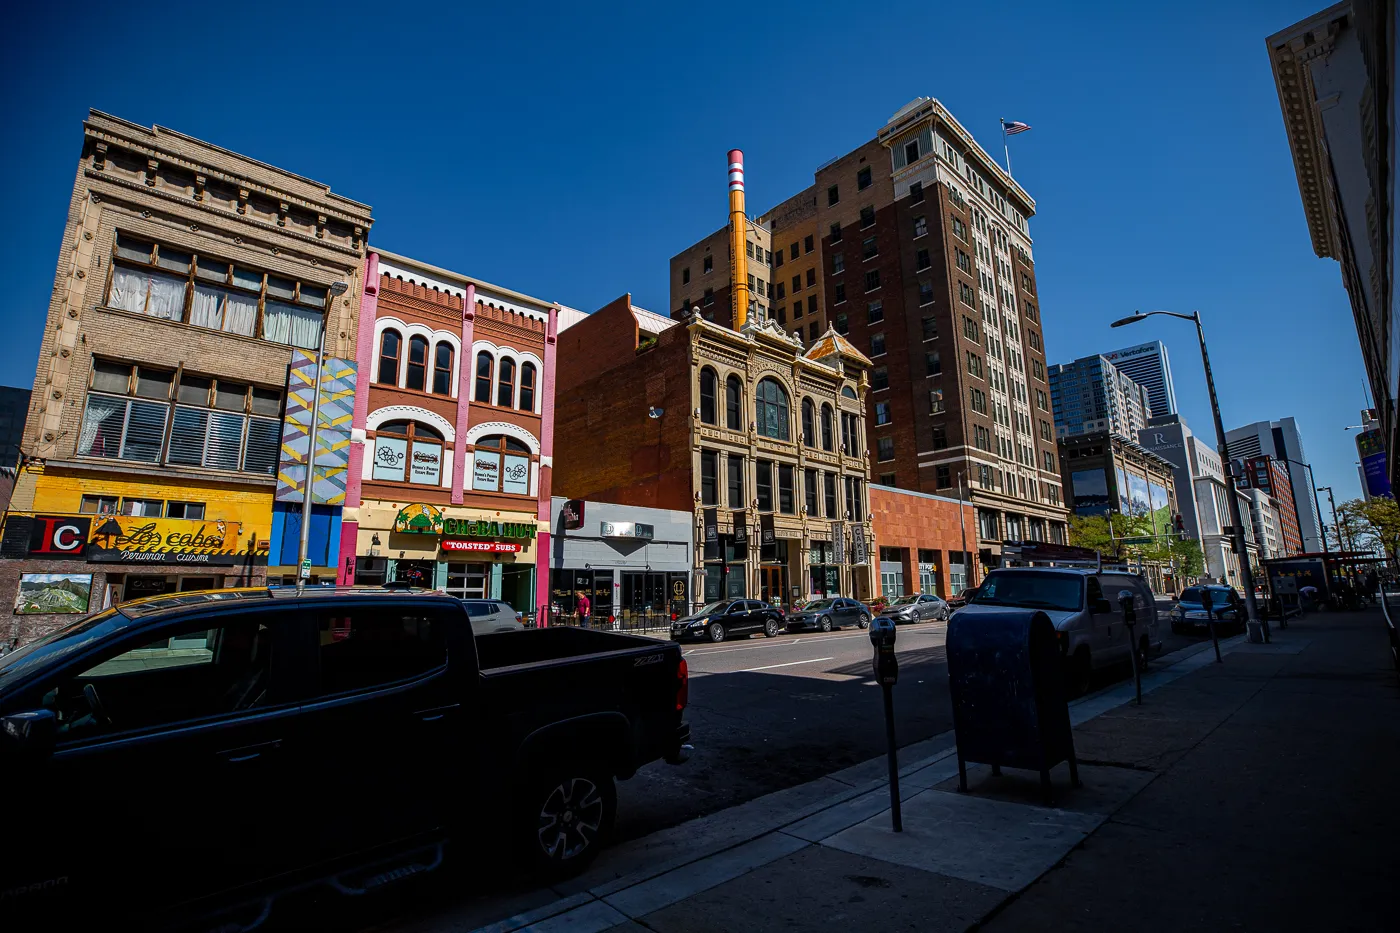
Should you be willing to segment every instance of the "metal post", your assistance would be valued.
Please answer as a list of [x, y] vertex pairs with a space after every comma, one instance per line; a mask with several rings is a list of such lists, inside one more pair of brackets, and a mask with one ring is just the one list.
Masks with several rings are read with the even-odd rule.
[[1135, 635], [1135, 621], [1125, 620], [1125, 624], [1129, 632], [1130, 654], [1136, 691], [1136, 705], [1142, 706], [1141, 673], [1137, 642]]
[[887, 755], [891, 803], [892, 827], [894, 832], [902, 832], [902, 816], [900, 795], [894, 715], [891, 684], [882, 684], [887, 742]]
[[304, 591], [306, 580], [302, 569], [308, 557], [310, 525], [312, 513], [314, 466], [316, 456], [317, 438], [326, 334], [328, 320], [322, 320], [314, 377], [313, 402], [308, 433], [308, 450], [305, 479], [303, 485], [303, 497], [296, 586], [298, 596]]
[[1259, 619], [1254, 591], [1254, 581], [1245, 540], [1244, 526], [1238, 501], [1238, 493], [1233, 474], [1230, 468], [1226, 437], [1199, 311], [1194, 311], [1192, 316], [1196, 325], [1217, 437], [1218, 451], [1224, 468], [1230, 517], [1234, 528], [1234, 540], [1236, 552], [1240, 559], [1242, 586], [1245, 592], [1248, 637], [1251, 643], [1262, 643], [1268, 638], [1267, 623]]
[[966, 547], [965, 506], [964, 491], [963, 486], [964, 474], [961, 469], [958, 474], [959, 488], [959, 514], [961, 537], [962, 556], [964, 567], [964, 590], [966, 590], [972, 582], [972, 561]]
[[1217, 663], [1223, 663], [1223, 659], [1221, 653], [1215, 624], [1213, 607], [1206, 607], [1208, 627], [1211, 635]]

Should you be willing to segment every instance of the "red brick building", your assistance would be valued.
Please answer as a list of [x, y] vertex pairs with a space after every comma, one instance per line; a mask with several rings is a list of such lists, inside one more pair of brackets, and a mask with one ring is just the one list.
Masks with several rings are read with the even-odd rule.
[[948, 597], [977, 582], [968, 574], [973, 572], [973, 550], [976, 540], [976, 511], [971, 503], [947, 497], [871, 485], [870, 506], [876, 544], [881, 594], [888, 597], [923, 592]]
[[1269, 456], [1259, 456], [1246, 459], [1244, 463], [1244, 487], [1257, 488], [1266, 493], [1272, 498], [1279, 516], [1282, 534], [1283, 555], [1292, 555], [1302, 553], [1303, 547], [1297, 507], [1288, 472], [1285, 463]]

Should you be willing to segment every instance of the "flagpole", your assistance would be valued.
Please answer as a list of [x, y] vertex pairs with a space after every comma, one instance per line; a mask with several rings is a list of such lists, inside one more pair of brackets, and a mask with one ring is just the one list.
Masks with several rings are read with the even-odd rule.
[[1009, 146], [1006, 131], [1006, 122], [1004, 118], [1000, 118], [1001, 128], [1003, 136], [1004, 149], [1007, 168], [1007, 174], [1011, 176], [1011, 165], [1009, 155]]

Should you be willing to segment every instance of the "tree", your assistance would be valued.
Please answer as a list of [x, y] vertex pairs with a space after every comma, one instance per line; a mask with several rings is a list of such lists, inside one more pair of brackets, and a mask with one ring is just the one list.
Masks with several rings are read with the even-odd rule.
[[1173, 540], [1170, 549], [1178, 570], [1178, 576], [1183, 579], [1189, 579], [1197, 577], [1204, 573], [1205, 563], [1201, 547], [1198, 540], [1187, 538]]
[[1392, 563], [1400, 563], [1400, 505], [1391, 497], [1375, 497], [1369, 500], [1353, 499], [1337, 507], [1337, 517], [1344, 538], [1348, 538], [1351, 546], [1358, 549], [1368, 549], [1382, 551]]

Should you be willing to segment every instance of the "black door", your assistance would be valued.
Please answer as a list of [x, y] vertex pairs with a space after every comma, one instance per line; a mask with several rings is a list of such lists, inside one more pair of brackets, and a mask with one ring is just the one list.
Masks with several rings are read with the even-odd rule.
[[62, 878], [74, 901], [89, 907], [106, 890], [121, 907], [168, 906], [292, 867], [299, 830], [294, 811], [283, 809], [287, 745], [296, 711], [279, 662], [284, 634], [268, 613], [234, 616], [225, 612], [216, 618], [175, 623], [114, 642], [110, 647], [59, 669], [19, 702], [51, 710], [58, 719], [57, 741], [51, 756], [24, 764], [23, 786], [42, 790], [42, 806], [16, 808], [38, 834], [34, 860], [0, 867], [0, 876], [44, 882]]
[[[445, 608], [404, 598], [322, 605], [306, 624], [314, 627], [315, 676], [298, 721], [302, 739], [296, 764], [300, 785], [319, 790], [314, 822], [315, 856], [322, 861], [404, 840], [442, 825], [447, 804], [465, 789], [457, 781], [456, 754], [467, 742], [459, 733], [462, 723], [461, 695], [448, 672], [447, 626], [453, 622]], [[466, 618], [454, 620], [465, 628]]]

